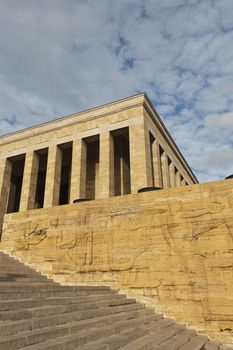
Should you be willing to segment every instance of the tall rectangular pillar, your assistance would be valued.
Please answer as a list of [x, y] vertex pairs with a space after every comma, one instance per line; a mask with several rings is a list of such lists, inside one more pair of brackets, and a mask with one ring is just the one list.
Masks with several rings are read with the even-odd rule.
[[154, 186], [157, 187], [161, 187], [162, 189], [162, 170], [160, 154], [159, 145], [157, 141], [155, 140], [152, 145], [152, 156], [153, 166], [154, 182]]
[[60, 187], [61, 174], [62, 156], [62, 150], [56, 145], [52, 145], [49, 147], [48, 156], [47, 166], [46, 179], [45, 190], [44, 207], [50, 207], [54, 206], [59, 205]]
[[70, 199], [70, 204], [71, 202], [72, 204], [75, 199], [85, 198], [86, 194], [86, 175], [87, 149], [86, 144], [84, 140], [80, 139], [73, 141], [72, 156], [71, 176]]
[[130, 163], [131, 185], [131, 192], [132, 194], [136, 193], [141, 188], [147, 187], [152, 185], [152, 174], [151, 167], [150, 150], [149, 135], [146, 135], [145, 132], [144, 122], [135, 124], [129, 126], [130, 153]]
[[169, 171], [168, 158], [166, 153], [165, 150], [161, 156], [162, 170], [163, 186], [163, 188], [169, 188], [170, 186], [170, 176]]
[[[1, 160], [0, 171], [0, 232], [1, 232], [3, 221], [4, 214], [5, 214], [7, 210], [8, 198], [10, 189], [10, 185], [12, 168], [12, 163], [10, 160], [6, 159], [5, 160]], [[1, 233], [0, 236], [1, 238]]]
[[114, 196], [114, 143], [113, 138], [110, 132], [109, 131], [105, 131], [105, 132], [100, 133], [100, 146], [99, 169], [99, 174], [98, 185], [97, 198], [107, 198], [113, 196]]
[[179, 171], [180, 170], [177, 170], [176, 175], [176, 186], [181, 186], [181, 175]]
[[26, 154], [25, 164], [24, 169], [23, 179], [21, 195], [20, 206], [20, 211], [24, 211], [35, 208], [35, 204], [36, 190], [38, 173], [39, 163], [39, 158], [36, 152], [31, 151]]
[[[131, 189], [130, 188], [130, 169], [129, 164], [126, 153], [123, 153], [126, 151], [123, 144], [123, 146], [121, 151], [120, 166], [120, 192], [122, 195], [125, 194], [129, 194]], [[116, 175], [114, 173], [114, 181]]]
[[176, 186], [176, 182], [175, 169], [174, 163], [171, 161], [169, 165], [169, 169], [170, 181], [170, 185], [171, 187], [175, 187]]

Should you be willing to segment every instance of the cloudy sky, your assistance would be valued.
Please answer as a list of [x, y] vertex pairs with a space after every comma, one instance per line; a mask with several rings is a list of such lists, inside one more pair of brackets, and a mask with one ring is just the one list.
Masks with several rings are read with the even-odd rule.
[[33, 125], [144, 91], [148, 94], [167, 127], [200, 181], [207, 181], [225, 177], [233, 172], [233, 0], [58, 0], [0, 0], [0, 135]]

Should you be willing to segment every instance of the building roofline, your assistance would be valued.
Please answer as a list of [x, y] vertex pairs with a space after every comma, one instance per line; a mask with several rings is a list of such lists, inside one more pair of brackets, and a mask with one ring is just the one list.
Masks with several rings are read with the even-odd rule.
[[[146, 93], [142, 92], [137, 94], [125, 98], [119, 99], [75, 113], [57, 118], [49, 121], [32, 126], [0, 136], [0, 146], [14, 142], [19, 141], [23, 138], [22, 134], [32, 131], [36, 131], [31, 135], [33, 136], [47, 132], [46, 126], [50, 125], [49, 131], [58, 129], [63, 126], [70, 126], [79, 122], [87, 121], [91, 119], [95, 119], [107, 115], [129, 108], [135, 107], [140, 105], [144, 107], [153, 121], [157, 126], [165, 139], [173, 150], [175, 154], [177, 154], [182, 161], [187, 170], [194, 181], [198, 183], [198, 181], [175, 142]], [[119, 108], [109, 111], [104, 111], [105, 107], [111, 106], [113, 107], [119, 105]], [[86, 114], [91, 114], [89, 113], [95, 112], [95, 116], [90, 116], [85, 119], [79, 118]], [[133, 102], [127, 105], [120, 106], [123, 102], [127, 103], [128, 100]], [[58, 125], [65, 121], [69, 121], [70, 118], [70, 123], [63, 125]], [[141, 97], [141, 101], [134, 102], [133, 101]], [[74, 117], [76, 120], [72, 120]]]
[[80, 116], [87, 113], [100, 110], [111, 105], [114, 105], [134, 99], [141, 96], [142, 97], [146, 97], [146, 92], [142, 92], [125, 98], [115, 100], [111, 102], [108, 102], [104, 104], [82, 110], [82, 111], [74, 113], [60, 117], [41, 123], [28, 127], [15, 131], [2, 135], [0, 135], [0, 140], [4, 138], [9, 136], [13, 136], [30, 130], [39, 128], [45, 126], [49, 124], [55, 124], [58, 122], [68, 119], [72, 117]]

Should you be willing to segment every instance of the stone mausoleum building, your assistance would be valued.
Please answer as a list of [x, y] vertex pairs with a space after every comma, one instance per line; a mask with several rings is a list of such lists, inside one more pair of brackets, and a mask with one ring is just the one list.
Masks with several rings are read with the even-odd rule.
[[49, 350], [143, 350], [225, 350], [231, 348], [219, 343], [233, 344], [233, 179], [199, 184], [195, 176], [145, 93], [133, 96], [0, 137], [0, 349]]
[[162, 121], [145, 93], [120, 100], [82, 112], [0, 137], [0, 204], [0, 224], [4, 214], [39, 208], [43, 208], [72, 203], [76, 199], [95, 199], [135, 193], [141, 188], [150, 187], [166, 188], [193, 184], [198, 182], [196, 178]]

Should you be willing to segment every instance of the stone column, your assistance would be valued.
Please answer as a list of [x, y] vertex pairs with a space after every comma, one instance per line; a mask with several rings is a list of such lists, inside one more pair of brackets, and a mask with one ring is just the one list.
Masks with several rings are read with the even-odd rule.
[[169, 188], [170, 186], [170, 178], [168, 162], [168, 158], [166, 152], [164, 151], [161, 156], [162, 170], [163, 186], [163, 188]]
[[[4, 214], [5, 214], [7, 210], [8, 198], [10, 189], [10, 185], [12, 168], [12, 163], [10, 160], [6, 159], [5, 160], [1, 160], [0, 171], [0, 233], [2, 228]], [[0, 234], [0, 238], [1, 238], [1, 234]]]
[[56, 145], [52, 145], [49, 147], [48, 156], [47, 168], [46, 177], [45, 191], [44, 206], [45, 208], [54, 206], [59, 205], [60, 185], [61, 174], [62, 154], [62, 150]]
[[152, 145], [152, 158], [154, 174], [154, 186], [157, 187], [163, 187], [162, 182], [162, 171], [160, 154], [159, 145], [157, 141], [155, 140]]
[[100, 142], [99, 165], [99, 182], [98, 180], [99, 187], [97, 193], [97, 198], [105, 198], [109, 197], [114, 196], [114, 143], [113, 138], [110, 132], [109, 131], [105, 131], [101, 133], [100, 134]]
[[186, 186], [187, 184], [185, 179], [183, 178], [181, 181], [181, 186]]
[[176, 182], [175, 169], [174, 163], [171, 160], [171, 163], [169, 165], [169, 169], [170, 181], [170, 185], [171, 187], [175, 187], [176, 186]]
[[80, 139], [73, 141], [72, 156], [71, 179], [70, 198], [70, 204], [71, 202], [72, 204], [75, 199], [85, 198], [86, 196], [86, 169], [87, 153], [87, 149], [85, 141], [81, 139]]
[[31, 151], [26, 154], [25, 164], [24, 169], [23, 179], [21, 195], [20, 206], [20, 211], [24, 211], [35, 208], [35, 202], [36, 190], [38, 173], [39, 163], [39, 158], [36, 152]]
[[[120, 165], [121, 169], [120, 174], [121, 172], [121, 194], [129, 194], [131, 191], [130, 178], [130, 174], [129, 155], [129, 145], [125, 142], [127, 141], [123, 140], [121, 152]], [[115, 176], [117, 175], [114, 175], [114, 179], [115, 181]]]
[[150, 151], [150, 147], [148, 135], [145, 135], [145, 129], [144, 122], [132, 125], [131, 124], [129, 128], [130, 160], [130, 165], [131, 187], [131, 192], [132, 194], [136, 193], [141, 188], [147, 187], [152, 185], [152, 175], [151, 166]]
[[179, 169], [176, 173], [176, 186], [180, 186], [181, 184], [181, 175], [179, 171]]

